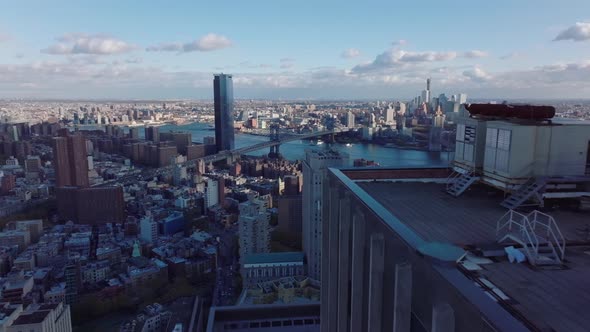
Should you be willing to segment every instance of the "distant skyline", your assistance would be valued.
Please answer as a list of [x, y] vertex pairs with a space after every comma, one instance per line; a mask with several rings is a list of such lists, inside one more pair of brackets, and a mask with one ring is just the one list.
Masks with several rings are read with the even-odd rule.
[[233, 73], [235, 98], [274, 99], [408, 99], [421, 93], [427, 77], [432, 77], [433, 94], [466, 92], [470, 98], [519, 99], [590, 98], [590, 1], [568, 1], [567, 5], [547, 0], [517, 2], [506, 0], [482, 3], [470, 1], [441, 1], [426, 0], [419, 3], [398, 3], [391, 1], [342, 2], [329, 0], [292, 2], [262, 1], [221, 3], [189, 1], [164, 2], [108, 1], [93, 2], [43, 1], [21, 1], [4, 3], [0, 12], [0, 98], [71, 99], [213, 99], [213, 73]]

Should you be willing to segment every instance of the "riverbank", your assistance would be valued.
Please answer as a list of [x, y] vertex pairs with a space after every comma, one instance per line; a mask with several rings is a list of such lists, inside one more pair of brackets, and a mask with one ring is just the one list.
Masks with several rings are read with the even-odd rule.
[[[334, 150], [348, 154], [351, 164], [353, 159], [360, 159], [373, 160], [383, 166], [447, 166], [452, 158], [451, 152], [432, 152], [428, 151], [402, 148], [389, 148], [382, 145], [375, 144], [375, 142], [368, 143], [356, 143], [352, 141], [344, 143], [337, 142], [330, 144], [323, 144], [315, 146], [310, 146], [309, 140], [294, 140], [280, 145], [280, 153], [288, 160], [305, 160], [306, 150], [313, 149], [326, 149], [329, 147]], [[203, 142], [203, 138], [209, 136], [213, 136], [206, 124], [196, 123], [188, 125], [177, 126], [171, 125], [167, 125], [160, 127], [160, 132], [177, 131], [182, 131], [191, 132], [193, 142]], [[236, 132], [235, 137], [235, 147], [239, 148], [251, 146], [259, 143], [269, 141], [267, 136], [252, 135], [240, 132]], [[269, 148], [259, 150], [249, 153], [249, 155], [258, 156], [263, 156], [269, 154]], [[346, 143], [351, 143], [348, 147]]]

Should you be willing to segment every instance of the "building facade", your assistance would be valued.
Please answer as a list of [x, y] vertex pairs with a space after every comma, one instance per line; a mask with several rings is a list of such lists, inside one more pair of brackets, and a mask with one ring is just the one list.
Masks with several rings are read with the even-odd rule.
[[246, 257], [251, 254], [268, 253], [270, 249], [269, 247], [270, 233], [270, 214], [267, 210], [269, 205], [267, 201], [259, 198], [255, 198], [242, 203], [239, 206], [240, 215], [238, 220], [239, 230], [240, 258], [242, 264]]
[[306, 255], [308, 264], [308, 274], [310, 278], [317, 280], [321, 280], [321, 260], [322, 226], [322, 197], [324, 189], [323, 183], [328, 167], [342, 167], [348, 165], [348, 156], [331, 150], [326, 151], [312, 150], [306, 151], [306, 159], [303, 163], [303, 221], [302, 225], [303, 237], [303, 249]]
[[61, 187], [68, 186], [85, 187], [89, 187], [86, 140], [82, 135], [78, 133], [71, 135], [67, 132], [67, 129], [61, 129], [59, 137], [53, 138], [53, 143], [54, 165], [56, 177], [56, 186]]
[[304, 252], [282, 252], [278, 253], [251, 254], [245, 257], [241, 272], [244, 280], [244, 285], [248, 286], [252, 286], [258, 283], [288, 277], [303, 276], [305, 273], [304, 256]]
[[6, 327], [6, 332], [52, 332], [56, 331], [63, 332], [72, 332], [72, 327], [70, 309], [69, 305], [64, 305], [62, 302], [57, 304], [32, 304], [15, 319], [10, 325]]
[[214, 99], [215, 121], [215, 140], [218, 151], [234, 149], [234, 121], [233, 98], [233, 88], [232, 75], [220, 74], [214, 75]]

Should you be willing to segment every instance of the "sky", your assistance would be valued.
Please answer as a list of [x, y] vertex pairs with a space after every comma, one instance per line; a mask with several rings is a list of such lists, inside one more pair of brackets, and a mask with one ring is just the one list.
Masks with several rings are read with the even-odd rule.
[[16, 1], [0, 0], [0, 98], [131, 99], [212, 99], [213, 73], [233, 73], [235, 98], [297, 99], [408, 99], [418, 95], [425, 87], [426, 78], [431, 77], [433, 94], [467, 93], [470, 97], [507, 99], [590, 98], [590, 0], [538, 0], [454, 1], [426, 0], [418, 1], [275, 1], [256, 0], [246, 1], [107, 1]]

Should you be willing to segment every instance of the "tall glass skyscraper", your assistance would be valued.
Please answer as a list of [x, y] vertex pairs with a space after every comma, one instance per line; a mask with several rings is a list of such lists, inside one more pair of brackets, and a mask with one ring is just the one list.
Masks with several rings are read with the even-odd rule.
[[234, 149], [234, 125], [233, 102], [233, 90], [232, 75], [222, 74], [216, 74], [214, 77], [214, 99], [215, 121], [215, 137], [217, 149], [218, 151]]

